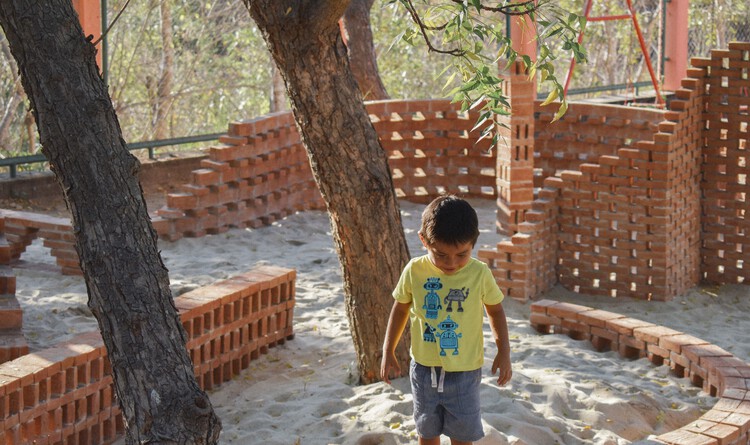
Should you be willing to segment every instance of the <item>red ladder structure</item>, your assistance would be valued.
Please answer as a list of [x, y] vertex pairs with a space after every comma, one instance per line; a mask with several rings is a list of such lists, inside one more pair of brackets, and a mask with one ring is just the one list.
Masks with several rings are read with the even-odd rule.
[[[632, 4], [632, 0], [626, 0], [627, 8], [629, 13], [620, 15], [611, 15], [591, 17], [591, 11], [594, 0], [587, 0], [583, 11], [587, 22], [613, 21], [620, 20], [631, 20], [639, 41], [640, 47], [642, 53], [648, 69], [656, 95], [656, 100], [659, 106], [664, 106], [664, 100], [661, 95], [658, 79], [656, 77], [646, 45], [637, 18], [635, 11]], [[575, 60], [573, 57], [566, 78], [564, 88], [564, 93], [567, 94], [568, 88], [573, 72], [575, 65]], [[578, 37], [578, 43], [582, 44], [585, 26], [581, 31]]]

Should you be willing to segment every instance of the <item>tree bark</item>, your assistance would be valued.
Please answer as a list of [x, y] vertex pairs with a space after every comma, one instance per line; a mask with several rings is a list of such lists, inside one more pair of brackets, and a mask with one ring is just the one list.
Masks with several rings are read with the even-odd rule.
[[341, 29], [345, 44], [347, 47], [351, 68], [364, 100], [382, 100], [390, 98], [380, 77], [370, 21], [370, 10], [375, 0], [352, 0], [345, 12], [341, 22]]
[[157, 249], [157, 236], [151, 224], [137, 175], [139, 164], [126, 148], [112, 103], [97, 68], [94, 47], [84, 36], [70, 0], [5, 0], [0, 3], [0, 20], [21, 73], [21, 78], [37, 122], [42, 146], [71, 212], [77, 250], [89, 295], [89, 306], [97, 319], [112, 367], [115, 388], [126, 423], [126, 441], [130, 444], [215, 444], [218, 440], [220, 423], [207, 396], [198, 386], [186, 348], [186, 337], [170, 292], [168, 274]]
[[[344, 0], [313, 1], [271, 0], [244, 0], [251, 16], [255, 20], [284, 79], [294, 116], [309, 157], [314, 176], [327, 206], [331, 222], [334, 242], [342, 268], [347, 312], [362, 383], [369, 383], [379, 380], [379, 370], [385, 329], [392, 304], [391, 293], [409, 256], [401, 222], [399, 209], [386, 156], [367, 114], [357, 84], [352, 75], [338, 24], [348, 2]], [[407, 339], [396, 352], [404, 365], [408, 362]]]

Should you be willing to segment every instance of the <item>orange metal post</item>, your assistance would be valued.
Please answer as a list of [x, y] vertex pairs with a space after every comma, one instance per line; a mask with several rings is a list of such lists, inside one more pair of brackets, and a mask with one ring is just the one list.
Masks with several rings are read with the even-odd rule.
[[[79, 16], [80, 23], [86, 36], [93, 35], [94, 42], [102, 35], [101, 5], [100, 0], [73, 0], [72, 3]], [[102, 67], [102, 53], [100, 49], [97, 53], [97, 63], [100, 68]]]
[[520, 55], [526, 55], [531, 57], [532, 61], [536, 60], [537, 51], [536, 38], [536, 30], [534, 22], [530, 19], [528, 15], [512, 16], [510, 22], [510, 35], [512, 43], [512, 48]]
[[669, 91], [674, 91], [680, 88], [682, 79], [687, 76], [688, 58], [688, 34], [689, 12], [689, 0], [672, 0], [666, 3], [665, 38], [665, 49], [664, 78], [663, 89]]

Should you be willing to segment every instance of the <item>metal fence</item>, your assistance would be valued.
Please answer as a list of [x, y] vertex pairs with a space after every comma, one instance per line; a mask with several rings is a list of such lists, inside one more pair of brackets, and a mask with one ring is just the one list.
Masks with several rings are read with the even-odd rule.
[[[148, 154], [148, 159], [156, 159], [156, 149], [167, 147], [179, 147], [200, 142], [216, 141], [219, 137], [226, 133], [214, 133], [210, 134], [166, 139], [162, 140], [137, 142], [125, 145], [129, 151], [135, 151], [146, 150]], [[31, 171], [43, 171], [48, 169], [47, 160], [43, 154], [30, 155], [0, 159], [0, 180], [4, 177], [16, 178], [20, 169]]]

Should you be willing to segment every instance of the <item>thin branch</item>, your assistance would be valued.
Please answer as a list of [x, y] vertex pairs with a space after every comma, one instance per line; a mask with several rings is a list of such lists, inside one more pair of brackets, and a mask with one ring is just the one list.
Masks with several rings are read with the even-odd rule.
[[[446, 50], [442, 50], [435, 47], [430, 40], [426, 30], [431, 29], [431, 28], [424, 24], [418, 14], [411, 0], [404, 0], [405, 5], [407, 10], [411, 16], [413, 21], [416, 23], [425, 42], [428, 47], [429, 51], [461, 57], [465, 55], [466, 51], [458, 49]], [[435, 29], [441, 29], [445, 27], [445, 24], [441, 27]]]
[[[511, 4], [499, 7], [491, 7], [480, 4], [478, 9], [491, 12], [498, 12], [506, 15], [515, 16], [525, 15], [537, 9], [537, 7], [534, 0], [528, 0], [523, 2]], [[464, 1], [460, 0], [451, 0], [453, 3], [464, 4]], [[521, 11], [517, 10], [520, 8], [525, 8]], [[530, 8], [526, 9], [527, 6], [531, 6]]]
[[109, 25], [107, 28], [97, 40], [92, 43], [95, 47], [99, 42], [103, 40], [118, 20], [124, 11], [128, 6], [131, 0], [127, 0], [125, 4], [118, 13], [117, 15]]

